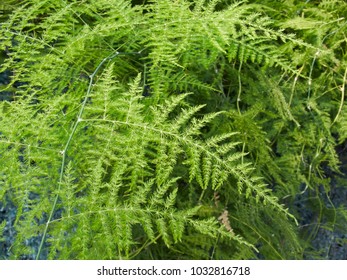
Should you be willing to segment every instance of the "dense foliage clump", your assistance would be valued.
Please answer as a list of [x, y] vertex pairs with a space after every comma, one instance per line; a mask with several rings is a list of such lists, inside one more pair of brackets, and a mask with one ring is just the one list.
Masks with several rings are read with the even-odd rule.
[[[344, 99], [347, 76], [346, 42], [347, 22], [347, 4], [343, 1], [324, 0], [319, 3], [298, 1], [155, 0], [151, 1], [107, 0], [94, 1], [66, 0], [49, 1], [33, 0], [14, 1], [6, 0], [2, 6], [0, 32], [1, 72], [10, 71], [11, 79], [0, 91], [6, 98], [0, 98], [0, 205], [11, 204], [16, 210], [16, 219], [10, 225], [5, 219], [0, 226], [0, 233], [6, 236], [9, 227], [14, 228], [14, 240], [6, 258], [96, 259], [300, 259], [312, 255], [310, 240], [319, 227], [333, 228], [344, 224], [347, 214], [345, 207], [325, 209], [324, 200], [329, 199], [331, 175], [340, 173], [339, 151], [347, 138], [347, 111]], [[300, 215], [293, 206], [302, 196], [313, 202], [307, 205], [317, 213], [314, 227], [302, 228]]]

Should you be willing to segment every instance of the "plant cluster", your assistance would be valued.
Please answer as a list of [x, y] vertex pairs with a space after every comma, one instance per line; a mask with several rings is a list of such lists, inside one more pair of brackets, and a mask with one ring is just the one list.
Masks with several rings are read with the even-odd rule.
[[[146, 1], [114, 0], [25, 0], [19, 1], [5, 0], [0, 25], [1, 72], [11, 70], [11, 80], [0, 92], [8, 94], [0, 103], [0, 205], [12, 204], [16, 211], [16, 219], [11, 225], [5, 219], [0, 225], [0, 232], [5, 237], [10, 226], [15, 230], [15, 238], [6, 258], [17, 259], [28, 257], [41, 259], [302, 259], [310, 250], [310, 236], [323, 224], [331, 228], [345, 221], [347, 213], [345, 208], [324, 209], [322, 201], [329, 198], [331, 175], [340, 173], [338, 152], [347, 139], [347, 111], [344, 100], [347, 76], [346, 31], [347, 4], [340, 0], [309, 1], [157, 0]], [[298, 226], [301, 218], [294, 208], [294, 201], [304, 195], [313, 201], [312, 206], [318, 208], [317, 226], [307, 234]]]

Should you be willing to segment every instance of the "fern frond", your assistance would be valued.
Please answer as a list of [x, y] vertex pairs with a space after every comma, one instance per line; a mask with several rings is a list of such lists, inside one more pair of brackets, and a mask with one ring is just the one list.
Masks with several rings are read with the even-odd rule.
[[[257, 252], [271, 258], [298, 257], [300, 253], [296, 230], [291, 221], [295, 221], [290, 201], [298, 192], [300, 184], [306, 183], [311, 192], [320, 184], [328, 190], [327, 170], [340, 168], [335, 145], [346, 140], [346, 110], [344, 104], [345, 61], [346, 25], [342, 17], [347, 6], [340, 0], [298, 5], [294, 2], [254, 1], [157, 0], [149, 1], [112, 0], [88, 1], [52, 1], [25, 0], [13, 3], [0, 28], [1, 70], [11, 74], [0, 90], [0, 118], [0, 204], [16, 207], [16, 218], [12, 226], [15, 234], [10, 258], [92, 259], [165, 258], [209, 258], [258, 257]], [[275, 5], [270, 16], [270, 2]], [[218, 190], [218, 199], [212, 195]]]

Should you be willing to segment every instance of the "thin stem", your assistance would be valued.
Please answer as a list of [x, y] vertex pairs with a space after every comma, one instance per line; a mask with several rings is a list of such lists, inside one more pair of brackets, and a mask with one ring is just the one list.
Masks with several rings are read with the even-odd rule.
[[44, 230], [40, 243], [36, 257], [36, 260], [38, 260], [41, 254], [44, 243], [46, 238], [49, 225], [51, 222], [56, 208], [62, 183], [66, 159], [66, 155], [73, 137], [77, 129], [78, 125], [82, 120], [82, 116], [89, 97], [92, 90], [93, 82], [95, 76], [98, 72], [105, 62], [109, 61], [116, 57], [120, 55], [136, 54], [140, 54], [142, 52], [129, 52], [127, 53], [118, 51], [103, 59], [96, 68], [93, 73], [89, 76], [90, 80], [89, 81], [89, 85], [81, 107], [77, 115], [77, 119], [74, 124], [72, 130], [66, 143], [64, 149], [61, 153], [62, 153], [62, 159], [59, 178], [57, 192], [47, 221]]
[[239, 66], [238, 73], [238, 79], [239, 87], [237, 99], [237, 108], [239, 115], [241, 115], [240, 106], [239, 108], [239, 103], [241, 100], [242, 85], [241, 80], [241, 75], [242, 61], [241, 61]]
[[342, 110], [343, 105], [345, 96], [345, 87], [347, 80], [346, 82], [347, 78], [347, 66], [344, 74], [343, 81], [341, 88], [341, 99], [339, 109], [335, 118], [333, 122], [332, 121], [332, 125], [336, 122]]

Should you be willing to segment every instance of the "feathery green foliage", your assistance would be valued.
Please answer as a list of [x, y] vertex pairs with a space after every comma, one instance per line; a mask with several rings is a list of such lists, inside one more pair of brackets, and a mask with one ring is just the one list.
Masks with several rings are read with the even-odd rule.
[[[11, 82], [2, 91], [11, 92], [10, 98], [0, 102], [0, 200], [2, 204], [13, 203], [16, 209], [15, 238], [7, 258], [92, 259], [244, 259], [256, 258], [279, 259], [301, 259], [305, 253], [306, 243], [302, 241], [297, 223], [300, 218], [291, 208], [294, 199], [301, 191], [300, 186], [305, 183], [305, 192], [316, 193], [321, 184], [329, 192], [328, 170], [339, 171], [339, 162], [336, 147], [347, 140], [347, 113], [344, 102], [347, 62], [345, 53], [347, 24], [334, 8], [337, 4], [345, 10], [347, 5], [338, 1], [324, 1], [303, 7], [300, 13], [276, 14], [271, 18], [266, 15], [272, 1], [259, 5], [254, 1], [157, 0], [149, 1], [111, 0], [94, 1], [66, 0], [50, 1], [24, 0], [19, 2], [8, 0], [5, 4], [8, 12], [1, 17], [0, 46], [4, 58], [0, 71], [11, 70]], [[287, 12], [298, 7], [292, 1], [280, 1], [278, 11], [287, 5]], [[342, 208], [340, 217], [346, 216]]]

